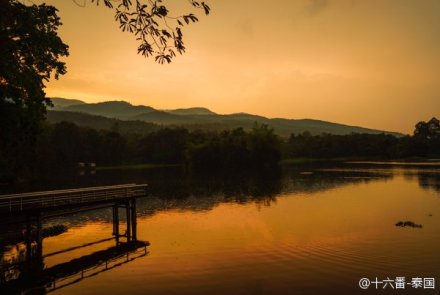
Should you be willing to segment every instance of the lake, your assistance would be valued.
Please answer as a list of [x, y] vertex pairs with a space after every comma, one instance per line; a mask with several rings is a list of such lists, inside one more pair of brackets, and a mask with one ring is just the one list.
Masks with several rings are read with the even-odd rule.
[[[219, 173], [215, 175], [187, 175], [178, 168], [101, 171], [53, 181], [38, 182], [13, 189], [18, 191], [126, 183], [149, 183], [148, 196], [137, 200], [137, 238], [150, 244], [108, 262], [97, 259], [95, 266], [57, 281], [55, 286], [31, 290], [30, 294], [44, 294], [47, 290], [57, 294], [321, 294], [439, 294], [440, 274], [440, 167], [433, 165], [385, 165], [381, 163], [353, 163], [349, 164], [305, 165], [258, 173]], [[68, 228], [64, 233], [43, 239], [43, 256], [69, 248], [73, 250], [45, 257], [43, 268], [49, 268], [115, 246], [112, 235], [112, 213], [110, 208], [48, 219], [43, 226], [64, 225]], [[23, 249], [22, 243], [7, 246], [14, 229], [10, 227], [3, 229], [3, 261], [21, 260]], [[362, 290], [358, 282], [363, 278], [371, 280], [368, 289]], [[404, 289], [395, 289], [397, 276], [404, 279]], [[417, 227], [394, 225], [400, 221], [412, 221]], [[418, 289], [411, 284], [413, 279], [421, 278], [423, 283]], [[429, 283], [434, 279], [434, 290]]]

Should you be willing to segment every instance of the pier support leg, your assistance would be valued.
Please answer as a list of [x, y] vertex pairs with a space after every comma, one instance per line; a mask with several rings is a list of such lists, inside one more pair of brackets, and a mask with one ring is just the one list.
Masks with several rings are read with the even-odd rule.
[[131, 212], [130, 200], [127, 200], [126, 205], [126, 221], [127, 225], [126, 234], [127, 242], [130, 242], [131, 240]]
[[[40, 274], [44, 267], [43, 260], [43, 244], [42, 221], [42, 216], [40, 211], [26, 213], [26, 230], [25, 234], [26, 254], [26, 265], [23, 271], [23, 276], [26, 278], [38, 278]], [[35, 242], [35, 245], [32, 244]]]
[[36, 215], [37, 222], [36, 235], [36, 257], [42, 257], [42, 252], [43, 244], [42, 246], [43, 241], [42, 234], [42, 217], [40, 212], [39, 211]]
[[113, 210], [114, 215], [113, 222], [114, 232], [116, 243], [117, 246], [119, 243], [119, 236], [120, 238], [119, 229], [119, 208], [118, 204], [115, 204], [113, 208], [114, 212]]
[[113, 227], [112, 234], [114, 237], [116, 234], [116, 225], [115, 218], [117, 207], [118, 206], [114, 205], [112, 207], [112, 223]]
[[136, 199], [132, 199], [131, 202], [132, 206], [131, 206], [132, 230], [132, 237], [133, 241], [137, 241], [137, 224], [136, 207]]
[[126, 242], [137, 241], [137, 226], [136, 203], [136, 199], [126, 199], [124, 203], [115, 203], [112, 210], [113, 220], [113, 234], [115, 237], [116, 243], [118, 246], [120, 237], [119, 230], [119, 207], [125, 208], [126, 220]]
[[32, 249], [31, 245], [32, 241], [31, 234], [31, 218], [30, 214], [27, 214], [26, 217], [26, 231], [25, 235], [26, 253], [26, 259], [29, 263], [31, 261], [32, 255]]

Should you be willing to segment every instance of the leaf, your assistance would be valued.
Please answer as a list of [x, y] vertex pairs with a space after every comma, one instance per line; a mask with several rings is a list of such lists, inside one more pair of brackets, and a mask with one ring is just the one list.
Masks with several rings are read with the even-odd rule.
[[201, 3], [206, 15], [209, 15], [210, 11], [210, 8], [205, 2], [201, 2]]

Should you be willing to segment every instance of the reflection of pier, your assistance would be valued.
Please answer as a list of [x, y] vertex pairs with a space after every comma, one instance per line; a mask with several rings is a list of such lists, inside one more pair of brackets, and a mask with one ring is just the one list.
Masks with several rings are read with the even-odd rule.
[[[24, 241], [25, 249], [25, 256], [16, 262], [0, 266], [0, 294], [7, 293], [22, 293], [23, 291], [37, 288], [46, 293], [80, 281], [89, 277], [114, 268], [146, 255], [149, 242], [137, 241], [136, 212], [136, 197], [144, 196], [146, 185], [123, 185], [43, 192], [0, 196], [0, 223], [6, 224], [17, 223], [24, 223], [26, 228]], [[43, 256], [43, 223], [44, 219], [56, 216], [61, 216], [73, 213], [98, 209], [112, 207], [113, 217], [113, 237], [50, 253]], [[48, 268], [44, 267], [44, 258], [106, 242], [115, 239], [115, 246], [66, 262]], [[120, 233], [120, 211], [125, 212], [126, 228], [125, 233]]]
[[[31, 260], [25, 261], [3, 266], [0, 270], [2, 274], [0, 285], [0, 294], [19, 294], [24, 291], [31, 290], [40, 289], [48, 293], [79, 282], [85, 279], [115, 268], [125, 264], [148, 254], [147, 249], [149, 242], [133, 241], [128, 243], [122, 243], [107, 249], [99, 251], [93, 253], [67, 262], [61, 263], [49, 268], [44, 268], [44, 257], [35, 257]], [[108, 240], [108, 239], [95, 243], [91, 243], [87, 245], [96, 244]], [[68, 251], [61, 251], [60, 252], [65, 253]], [[7, 276], [10, 276], [8, 280]]]

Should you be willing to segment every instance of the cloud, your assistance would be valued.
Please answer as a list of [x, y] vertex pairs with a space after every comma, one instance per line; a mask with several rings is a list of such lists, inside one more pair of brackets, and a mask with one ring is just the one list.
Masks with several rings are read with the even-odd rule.
[[329, 0], [309, 0], [307, 5], [306, 8], [307, 12], [312, 16], [319, 14], [321, 12], [326, 9], [329, 5]]

